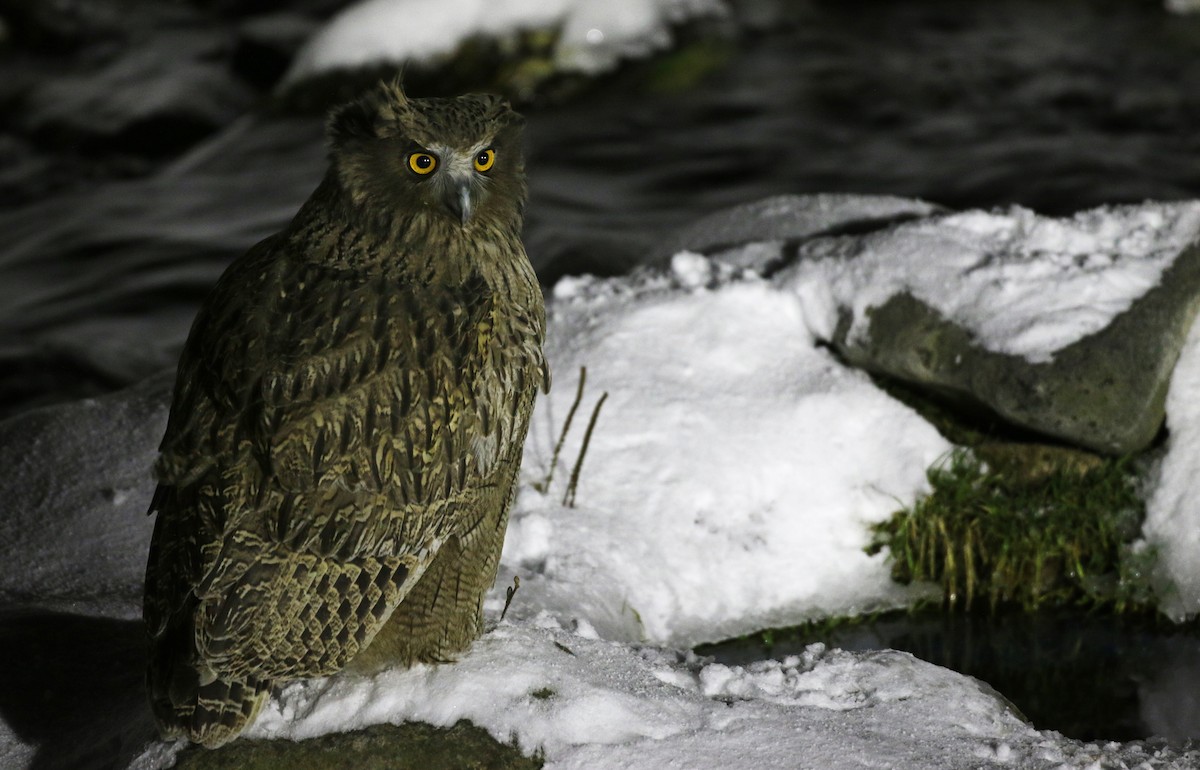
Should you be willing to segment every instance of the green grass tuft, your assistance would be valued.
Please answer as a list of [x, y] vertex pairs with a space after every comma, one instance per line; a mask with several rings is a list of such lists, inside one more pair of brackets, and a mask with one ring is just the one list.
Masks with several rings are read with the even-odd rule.
[[967, 609], [984, 600], [993, 610], [1000, 604], [1017, 604], [1028, 612], [1050, 606], [1106, 607], [1119, 612], [1147, 610], [1151, 598], [1141, 563], [1153, 556], [1141, 552], [1135, 557], [1129, 549], [1144, 516], [1144, 506], [1136, 491], [1136, 476], [1128, 459], [1098, 460], [1082, 468], [1066, 464], [1030, 476], [986, 466], [969, 450], [957, 450], [927, 473], [933, 493], [886, 522], [873, 526], [874, 540], [868, 551], [873, 554], [886, 547], [890, 551], [893, 577], [901, 582], [926, 581], [941, 585], [946, 606]]

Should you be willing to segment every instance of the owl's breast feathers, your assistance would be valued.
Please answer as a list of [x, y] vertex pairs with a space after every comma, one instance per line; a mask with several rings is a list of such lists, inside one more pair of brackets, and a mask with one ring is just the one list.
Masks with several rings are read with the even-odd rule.
[[226, 676], [249, 672], [271, 678], [331, 673], [365, 646], [446, 540], [478, 524], [489, 506], [507, 505], [536, 389], [549, 381], [541, 348], [544, 320], [540, 293], [522, 251], [511, 267], [471, 269], [458, 281], [427, 281], [408, 273], [336, 269], [292, 256], [282, 235], [261, 242], [227, 272], [199, 315], [182, 358], [172, 411], [158, 467], [160, 485], [151, 508], [159, 513], [148, 571], [146, 613], [150, 635], [166, 645], [170, 627], [189, 615], [195, 626], [194, 668]]

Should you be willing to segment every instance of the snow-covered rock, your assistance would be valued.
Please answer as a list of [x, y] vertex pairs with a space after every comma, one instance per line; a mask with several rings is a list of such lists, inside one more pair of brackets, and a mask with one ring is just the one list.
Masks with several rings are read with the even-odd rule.
[[1146, 448], [1162, 426], [1167, 383], [1200, 303], [1200, 202], [1158, 203], [1098, 208], [1061, 219], [1040, 216], [1024, 208], [942, 214], [925, 202], [882, 197], [828, 196], [782, 196], [712, 214], [669, 241], [677, 247], [704, 250], [720, 262], [769, 270], [773, 281], [801, 296], [810, 333], [829, 344], [849, 363], [986, 407], [1016, 425], [1103, 453], [1122, 454]]
[[544, 616], [519, 625], [501, 624], [452, 666], [418, 666], [406, 671], [388, 671], [370, 678], [341, 677], [290, 684], [269, 706], [247, 737], [303, 738], [371, 723], [415, 720], [448, 727], [464, 717], [504, 741], [514, 738], [525, 751], [544, 749], [548, 768], [658, 767], [861, 768], [864, 756], [888, 757], [895, 767], [935, 769], [987, 765], [997, 746], [1008, 745], [1011, 758], [1032, 758], [1046, 738], [1022, 722], [1001, 699], [975, 681], [899, 652], [852, 653], [812, 646], [802, 655], [740, 667], [717, 664], [701, 658], [595, 639], [565, 631]]
[[839, 316], [828, 318], [825, 336], [849, 362], [980, 403], [1014, 424], [1104, 453], [1123, 454], [1145, 449], [1162, 426], [1166, 392], [1171, 373], [1200, 304], [1200, 202], [1100, 208], [1057, 220], [1018, 208], [994, 212], [967, 212], [903, 224], [877, 234], [809, 242], [802, 247], [793, 270], [781, 278], [803, 295], [829, 297]]
[[359, 68], [384, 63], [425, 62], [452, 54], [462, 42], [474, 36], [502, 39], [524, 30], [553, 29], [558, 31], [553, 58], [556, 69], [594, 73], [610, 69], [622, 59], [643, 56], [672, 44], [671, 26], [690, 18], [724, 12], [720, 0], [610, 0], [604, 3], [587, 0], [362, 0], [338, 14], [300, 51], [284, 80], [288, 83], [331, 70]]

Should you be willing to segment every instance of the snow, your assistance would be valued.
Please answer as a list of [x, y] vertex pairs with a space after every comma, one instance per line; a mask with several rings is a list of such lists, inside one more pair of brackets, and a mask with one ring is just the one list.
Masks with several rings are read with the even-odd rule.
[[[547, 354], [559, 386], [537, 404], [522, 469], [530, 482], [545, 476], [565, 416], [575, 396], [580, 367], [587, 366], [587, 389], [547, 495], [525, 487], [513, 513], [502, 566], [520, 576], [523, 591], [540, 598], [533, 610], [552, 609], [563, 619], [581, 614], [606, 638], [688, 646], [815, 618], [906, 605], [914, 592], [891, 582], [884, 554], [866, 556], [870, 527], [927, 491], [926, 468], [952, 448], [930, 425], [813, 343], [796, 296], [750, 274], [737, 276], [699, 255], [682, 253], [674, 258], [670, 274], [628, 279], [567, 278], [557, 285], [550, 308]], [[588, 448], [572, 510], [560, 504], [594, 402], [606, 391], [607, 397]]]
[[1158, 477], [1147, 503], [1147, 515], [1143, 530], [1146, 545], [1157, 551], [1159, 593], [1165, 595], [1160, 608], [1178, 622], [1200, 613], [1200, 508], [1196, 501], [1200, 500], [1200, 326], [1194, 324], [1174, 370], [1167, 398], [1168, 449], [1158, 469]]
[[[675, 649], [804, 620], [904, 605], [925, 589], [892, 585], [884, 554], [866, 555], [870, 527], [928, 492], [925, 470], [952, 447], [920, 417], [837, 360], [820, 344], [840, 301], [867, 307], [900, 286], [931, 294], [927, 299], [971, 319], [987, 343], [1041, 357], [1111, 316], [1157, 280], [1172, 249], [1196, 238], [1200, 203], [1099, 209], [1059, 221], [1017, 209], [932, 216], [863, 237], [849, 261], [849, 238], [824, 236], [802, 244], [810, 260], [772, 277], [684, 250], [665, 269], [618, 278], [573, 277], [553, 287], [546, 348], [557, 385], [536, 407], [497, 585], [484, 604], [489, 631], [453, 664], [289, 683], [272, 699], [248, 735], [298, 739], [375, 723], [420, 720], [446, 726], [466, 718], [527, 751], [544, 750], [548, 767], [913, 768], [1187, 767], [1173, 759], [1139, 754], [1139, 746], [1081, 744], [1026, 725], [987, 685], [894, 651], [852, 653], [815, 646], [784, 660], [731, 667]], [[151, 522], [144, 514], [152, 487], [149, 469], [164, 423], [172, 376], [165, 374], [113, 395], [30, 412], [0, 424], [4, 515], [0, 517], [0, 609], [64, 610], [90, 617], [136, 619]], [[1171, 440], [1152, 487], [1147, 539], [1165, 554], [1163, 582], [1176, 585], [1175, 613], [1184, 616], [1200, 609], [1200, 523], [1186, 501], [1198, 499], [1200, 332], [1194, 332], [1175, 374], [1168, 400]], [[0, 763], [31, 767], [36, 747], [0, 710]], [[585, 365], [588, 382], [547, 489], [553, 452]], [[605, 393], [578, 477], [574, 507], [562, 503], [590, 417]], [[170, 763], [171, 748], [148, 740], [131, 767], [156, 770]], [[516, 576], [521, 584], [503, 621], [505, 590]], [[1018, 324], [1002, 327], [1004, 312], [1022, 316]], [[851, 201], [839, 200], [839, 215], [853, 215]]]
[[476, 35], [503, 39], [524, 30], [558, 29], [554, 58], [557, 69], [595, 73], [613, 68], [620, 59], [643, 56], [671, 45], [671, 25], [692, 17], [723, 12], [719, 0], [466, 0], [364, 0], [338, 13], [298, 54], [284, 82], [291, 82], [328, 70], [366, 66], [382, 62], [424, 62], [453, 53], [462, 42]]

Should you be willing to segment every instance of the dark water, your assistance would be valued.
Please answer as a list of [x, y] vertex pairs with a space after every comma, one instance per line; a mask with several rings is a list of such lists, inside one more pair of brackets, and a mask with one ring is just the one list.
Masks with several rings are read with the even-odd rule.
[[[662, 91], [651, 67], [626, 70], [564, 103], [526, 105], [531, 199], [527, 224], [527, 247], [545, 284], [572, 272], [620, 273], [641, 262], [677, 228], [713, 210], [779, 193], [845, 192], [919, 197], [955, 208], [1020, 204], [1055, 215], [1108, 203], [1200, 197], [1200, 17], [1170, 17], [1156, 0], [998, 0], [972, 4], [956, 0], [740, 0], [720, 42], [709, 47], [719, 65], [687, 89]], [[96, 0], [90, 3], [0, 3], [0, 10], [0, 193], [0, 415], [121, 387], [173, 364], [196, 306], [229, 260], [286, 223], [324, 173], [321, 117], [281, 116], [266, 109], [271, 89], [299, 42], [340, 4], [336, 1]], [[1022, 706], [1038, 725], [1081, 737], [1121, 738], [1149, 734], [1200, 735], [1195, 704], [1200, 660], [1193, 637], [1126, 629], [1091, 618], [1045, 627], [1040, 620], [973, 621], [953, 618], [871, 630], [880, 644], [910, 650], [984, 678]], [[1066, 647], [1086, 661], [1060, 691], [1062, 708], [1036, 706], [1021, 693], [1051, 680], [1042, 660], [1067, 660]], [[867, 643], [849, 636], [834, 643], [850, 647]]]
[[1151, 619], [1117, 619], [1079, 611], [982, 613], [946, 613], [937, 611], [915, 614], [893, 613], [872, 621], [832, 629], [808, 628], [775, 633], [768, 644], [761, 637], [707, 646], [696, 651], [731, 665], [796, 654], [815, 641], [847, 650], [896, 649], [906, 651], [922, 659], [981, 679], [1009, 699], [1035, 726], [1086, 741], [1125, 741], [1154, 737], [1175, 741], [1200, 738], [1200, 628], [1176, 626]]

